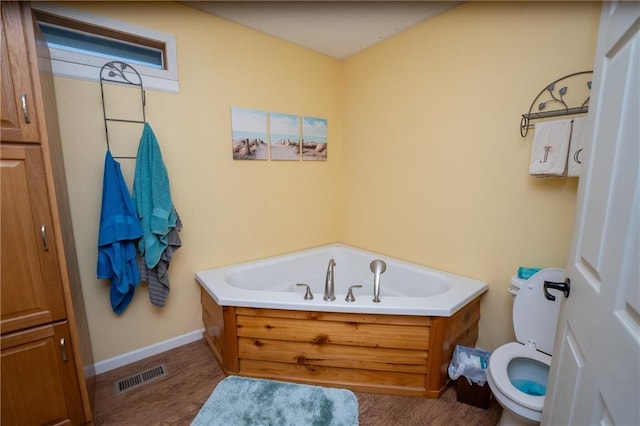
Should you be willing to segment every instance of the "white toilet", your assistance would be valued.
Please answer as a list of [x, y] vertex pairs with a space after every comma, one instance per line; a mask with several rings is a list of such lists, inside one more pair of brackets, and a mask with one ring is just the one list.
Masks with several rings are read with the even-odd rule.
[[539, 424], [543, 407], [561, 300], [562, 292], [552, 289], [548, 292], [555, 296], [555, 301], [551, 301], [546, 298], [543, 289], [544, 281], [561, 282], [565, 281], [565, 270], [558, 268], [542, 269], [527, 280], [512, 276], [509, 292], [515, 295], [513, 310], [513, 325], [517, 341], [503, 345], [495, 350], [491, 355], [486, 373], [488, 383], [495, 398], [504, 409], [498, 425], [516, 425]]

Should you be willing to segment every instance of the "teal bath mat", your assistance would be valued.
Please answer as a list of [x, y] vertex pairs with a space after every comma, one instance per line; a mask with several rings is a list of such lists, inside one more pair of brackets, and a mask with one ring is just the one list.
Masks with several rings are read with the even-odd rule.
[[238, 426], [242, 425], [261, 426], [312, 426], [358, 426], [358, 404], [356, 396], [348, 390], [298, 384], [269, 380], [231, 376], [220, 382], [191, 424], [193, 426]]

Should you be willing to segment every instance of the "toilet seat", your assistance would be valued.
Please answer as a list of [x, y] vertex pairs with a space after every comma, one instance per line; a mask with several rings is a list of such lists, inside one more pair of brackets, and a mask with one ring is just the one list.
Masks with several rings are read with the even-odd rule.
[[508, 374], [508, 368], [509, 364], [513, 359], [520, 358], [529, 359], [537, 361], [548, 366], [551, 364], [551, 356], [517, 342], [513, 342], [504, 345], [495, 350], [491, 355], [488, 368], [487, 373], [494, 385], [503, 395], [519, 405], [534, 411], [541, 412], [543, 408], [544, 400], [545, 396], [535, 396], [526, 394], [514, 386], [511, 381]]

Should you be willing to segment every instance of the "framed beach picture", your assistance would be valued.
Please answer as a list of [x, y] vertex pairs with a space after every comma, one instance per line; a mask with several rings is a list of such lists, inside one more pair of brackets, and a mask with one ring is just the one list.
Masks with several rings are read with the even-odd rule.
[[267, 112], [259, 110], [234, 107], [231, 108], [232, 136], [232, 145], [233, 159], [240, 160], [267, 160], [268, 153], [267, 138]]
[[302, 117], [302, 160], [327, 160], [327, 119], [308, 117]]
[[274, 112], [269, 112], [270, 153], [270, 160], [300, 160], [300, 117], [293, 115]]

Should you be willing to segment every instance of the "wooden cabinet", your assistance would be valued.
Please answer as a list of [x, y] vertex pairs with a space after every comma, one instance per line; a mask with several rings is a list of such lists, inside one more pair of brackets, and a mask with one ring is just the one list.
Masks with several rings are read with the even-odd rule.
[[1, 274], [2, 278], [0, 327], [2, 334], [63, 319], [66, 315], [56, 249], [53, 239], [53, 226], [46, 185], [41, 149], [37, 146], [4, 146], [0, 146], [0, 173], [1, 193], [0, 216], [2, 233], [1, 237]]
[[70, 217], [55, 104], [55, 98], [48, 60], [38, 58], [36, 51], [36, 33], [29, 3], [3, 1], [0, 5], [2, 13], [1, 75], [2, 101], [0, 157], [0, 293], [1, 425], [92, 424], [91, 408], [93, 375], [92, 357], [70, 224]]
[[[1, 51], [1, 87], [2, 91], [1, 112], [1, 139], [19, 142], [40, 142], [40, 138], [35, 107], [34, 89], [32, 74], [27, 70], [38, 65], [30, 63], [28, 47], [34, 44], [33, 28], [28, 27], [22, 15], [24, 11], [17, 2], [2, 2], [2, 24], [0, 53]], [[30, 13], [28, 9], [26, 13]]]
[[2, 337], [2, 425], [85, 424], [84, 417], [81, 409], [82, 405], [77, 387], [67, 381], [75, 374], [75, 364], [69, 348], [70, 340], [68, 323], [62, 322], [7, 335]]

